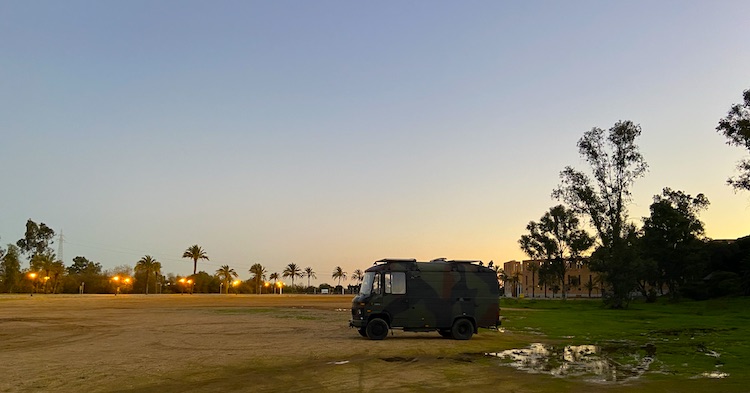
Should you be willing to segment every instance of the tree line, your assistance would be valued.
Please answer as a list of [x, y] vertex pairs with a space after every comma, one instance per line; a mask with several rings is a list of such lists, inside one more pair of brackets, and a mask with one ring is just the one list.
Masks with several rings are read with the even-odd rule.
[[[709, 206], [709, 199], [703, 194], [691, 195], [683, 191], [665, 187], [660, 195], [654, 195], [649, 217], [643, 217], [639, 226], [628, 216], [628, 207], [632, 199], [632, 185], [647, 173], [648, 166], [635, 141], [642, 133], [641, 127], [630, 121], [620, 121], [606, 131], [596, 127], [584, 133], [577, 143], [579, 153], [588, 166], [586, 172], [567, 166], [560, 173], [561, 182], [552, 192], [552, 197], [562, 203], [551, 208], [537, 221], [530, 221], [518, 242], [521, 249], [531, 258], [547, 262], [535, 266], [533, 274], [538, 274], [540, 285], [553, 285], [561, 288], [564, 298], [566, 291], [566, 271], [570, 262], [585, 263], [600, 276], [604, 302], [614, 308], [625, 308], [636, 293], [653, 302], [661, 294], [677, 299], [683, 296], [696, 299], [730, 295], [750, 295], [750, 236], [734, 240], [716, 241], [707, 238], [699, 214]], [[744, 102], [731, 107], [726, 117], [720, 119], [716, 131], [727, 137], [729, 145], [741, 146], [750, 151], [750, 88], [743, 93]], [[727, 180], [727, 184], [738, 191], [750, 191], [750, 160], [743, 160], [736, 166], [740, 174]], [[586, 222], [593, 235], [585, 229], [582, 219]]]
[[[347, 280], [347, 273], [339, 265], [332, 271], [331, 278], [337, 282], [336, 286], [325, 283], [315, 286], [311, 286], [311, 279], [318, 279], [312, 267], [303, 268], [295, 263], [289, 263], [281, 273], [275, 272], [271, 273], [260, 263], [253, 264], [248, 271], [251, 275], [250, 279], [242, 281], [235, 269], [224, 264], [212, 274], [198, 270], [198, 261], [210, 260], [205, 250], [197, 244], [187, 248], [181, 257], [193, 261], [193, 275], [181, 276], [170, 273], [163, 275], [161, 263], [151, 255], [145, 255], [136, 262], [134, 266], [120, 265], [106, 271], [101, 264], [77, 255], [68, 267], [53, 253], [55, 231], [44, 223], [37, 223], [29, 218], [26, 224], [25, 236], [14, 244], [8, 244], [6, 248], [0, 247], [0, 292], [42, 294], [69, 293], [90, 293], [95, 294], [116, 293], [142, 293], [146, 294], [165, 293], [240, 293], [253, 294], [276, 293], [320, 293], [326, 290], [330, 293], [356, 292], [364, 276], [363, 270], [357, 269], [351, 275], [352, 283], [345, 289], [340, 282]], [[25, 256], [28, 260], [28, 268], [22, 268], [21, 261]], [[306, 286], [294, 280], [307, 278]], [[291, 279], [291, 285], [285, 285], [281, 279]]]

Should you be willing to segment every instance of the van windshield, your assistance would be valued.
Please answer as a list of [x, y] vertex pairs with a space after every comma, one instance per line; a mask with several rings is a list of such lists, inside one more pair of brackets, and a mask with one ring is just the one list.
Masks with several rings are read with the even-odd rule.
[[364, 295], [369, 295], [372, 293], [373, 287], [374, 277], [375, 279], [376, 273], [374, 272], [365, 272], [364, 276], [360, 290], [359, 294]]

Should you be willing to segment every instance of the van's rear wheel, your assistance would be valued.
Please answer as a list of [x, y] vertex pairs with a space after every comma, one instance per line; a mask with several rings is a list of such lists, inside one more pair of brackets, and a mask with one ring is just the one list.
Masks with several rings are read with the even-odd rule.
[[437, 332], [444, 338], [452, 338], [452, 334], [450, 330], [448, 329], [441, 329]]
[[459, 340], [467, 340], [471, 338], [474, 331], [474, 327], [471, 321], [467, 319], [462, 318], [455, 321], [451, 329], [451, 333], [454, 339]]
[[370, 320], [366, 327], [366, 336], [373, 340], [381, 340], [387, 337], [388, 332], [389, 328], [387, 322], [380, 318], [374, 318]]

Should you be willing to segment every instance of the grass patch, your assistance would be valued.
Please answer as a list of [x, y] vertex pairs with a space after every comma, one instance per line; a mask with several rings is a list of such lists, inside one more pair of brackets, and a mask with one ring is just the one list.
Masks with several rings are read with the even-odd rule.
[[744, 377], [750, 365], [750, 348], [748, 341], [750, 330], [748, 326], [750, 298], [726, 298], [703, 301], [686, 301], [675, 303], [666, 300], [651, 304], [635, 302], [626, 310], [605, 309], [600, 300], [546, 300], [502, 299], [501, 308], [504, 329], [521, 334], [536, 333], [538, 340], [563, 345], [596, 345], [617, 355], [618, 361], [626, 361], [629, 356], [641, 357], [652, 356], [657, 361], [662, 372], [688, 378], [719, 371], [738, 377]]

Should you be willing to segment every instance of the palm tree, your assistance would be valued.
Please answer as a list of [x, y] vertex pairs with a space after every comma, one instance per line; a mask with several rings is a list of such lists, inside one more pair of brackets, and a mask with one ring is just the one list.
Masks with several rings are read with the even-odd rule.
[[30, 261], [30, 266], [32, 271], [39, 271], [44, 273], [42, 275], [38, 278], [44, 282], [44, 292], [46, 295], [48, 286], [47, 285], [51, 272], [55, 270], [56, 261], [55, 260], [55, 255], [52, 253], [45, 253], [41, 254], [37, 254], [33, 255]]
[[149, 281], [150, 275], [156, 271], [161, 269], [161, 264], [155, 259], [149, 255], [144, 255], [136, 264], [134, 270], [139, 273], [144, 273], [146, 278], [145, 293], [147, 296], [148, 292]]
[[280, 276], [279, 277], [279, 273], [275, 272], [270, 274], [269, 279], [273, 280], [274, 293], [275, 295], [276, 287], [276, 283]]
[[256, 283], [257, 293], [260, 294], [261, 290], [262, 283], [266, 277], [266, 269], [259, 263], [254, 263], [249, 270], [249, 273], [253, 274], [252, 280]]
[[60, 279], [63, 275], [65, 271], [64, 263], [60, 260], [55, 260], [52, 264], [50, 272], [50, 276], [53, 282], [52, 285], [52, 294], [56, 293], [60, 283]]
[[308, 280], [308, 287], [310, 287], [310, 278], [317, 278], [315, 273], [311, 267], [306, 267], [304, 270], [304, 274], [307, 276]]
[[236, 271], [227, 265], [223, 265], [221, 268], [216, 270], [216, 275], [219, 279], [223, 281], [226, 293], [228, 294], [229, 283], [233, 278], [239, 277]]
[[201, 247], [196, 244], [188, 248], [183, 254], [182, 258], [188, 258], [194, 260], [194, 270], [193, 275], [195, 275], [197, 271], [197, 261], [200, 259], [210, 260], [206, 253]]
[[535, 298], [535, 289], [537, 285], [536, 280], [536, 274], [539, 270], [540, 268], [538, 264], [534, 262], [529, 262], [531, 263], [527, 266], [527, 270], [531, 272], [532, 274], [532, 298]]
[[351, 278], [356, 281], [359, 282], [361, 282], [364, 278], [364, 274], [362, 270], [360, 269], [356, 269], [352, 274]]
[[[347, 273], [343, 271], [343, 269], [339, 266], [337, 266], [334, 270], [332, 274], [332, 278], [337, 279], [338, 279], [339, 287], [340, 285], [342, 277], [345, 281]], [[343, 292], [343, 286], [342, 288], [342, 294]]]
[[303, 278], [303, 274], [301, 268], [299, 267], [294, 263], [291, 263], [287, 265], [287, 266], [283, 271], [283, 277], [291, 277], [292, 283], [292, 288], [294, 288], [294, 281], [295, 277]]
[[589, 281], [584, 284], [584, 289], [585, 287], [588, 291], [588, 297], [591, 298], [593, 290], [598, 289], [599, 289], [597, 285], [598, 281], [599, 281], [597, 277], [597, 279], [592, 279], [592, 276], [589, 276]]
[[155, 293], [159, 293], [162, 291], [157, 291], [157, 286], [158, 284], [160, 290], [161, 288], [159, 281], [160, 276], [162, 267], [160, 261], [159, 263], [158, 261], [154, 263], [153, 271], [155, 278]]

